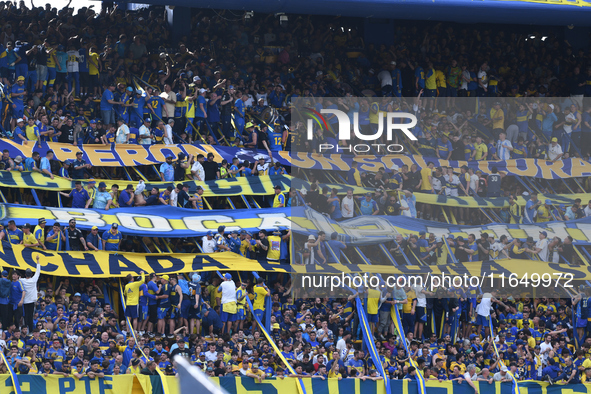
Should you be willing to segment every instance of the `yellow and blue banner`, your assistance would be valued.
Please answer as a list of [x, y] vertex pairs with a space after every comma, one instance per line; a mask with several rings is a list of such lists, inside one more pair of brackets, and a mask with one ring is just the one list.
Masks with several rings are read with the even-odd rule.
[[[91, 379], [87, 377], [80, 379], [55, 375], [19, 375], [23, 394], [163, 394], [161, 376], [133, 375], [122, 375]], [[382, 382], [349, 378], [342, 379], [330, 378], [323, 380], [319, 378], [302, 378], [307, 394], [419, 394], [417, 387], [414, 383], [403, 380], [390, 380], [390, 392], [387, 392]], [[228, 376], [210, 378], [213, 382], [232, 394], [288, 394], [297, 392], [298, 378], [266, 378], [260, 383], [249, 377], [240, 377]], [[534, 394], [573, 394], [571, 393], [591, 394], [591, 384], [573, 384], [565, 385], [559, 384], [549, 385], [545, 382], [531, 381], [522, 381], [518, 383], [523, 393]], [[459, 384], [454, 381], [427, 380], [425, 385], [427, 394], [474, 394], [474, 390], [467, 384]], [[474, 382], [481, 394], [513, 394], [513, 383], [502, 383]], [[165, 376], [171, 394], [180, 394], [177, 378], [173, 376]], [[0, 387], [5, 387], [8, 394], [13, 392], [10, 374], [0, 375]]]
[[117, 223], [120, 231], [129, 235], [177, 238], [203, 236], [210, 231], [217, 232], [219, 225], [225, 225], [225, 232], [245, 230], [249, 232], [257, 232], [261, 230], [290, 229], [294, 232], [307, 236], [328, 229], [337, 232], [339, 240], [354, 246], [378, 244], [393, 241], [398, 233], [407, 236], [422, 232], [433, 233], [436, 237], [444, 237], [450, 234], [466, 238], [470, 234], [474, 234], [478, 240], [483, 232], [498, 239], [504, 234], [510, 239], [517, 238], [524, 239], [530, 236], [537, 238], [540, 231], [547, 231], [549, 239], [557, 236], [562, 239], [570, 235], [574, 242], [583, 244], [591, 242], [591, 217], [569, 221], [558, 221], [529, 224], [508, 224], [494, 223], [478, 226], [458, 225], [427, 221], [403, 216], [392, 216], [364, 215], [338, 222], [310, 208], [302, 207], [257, 209], [215, 210], [199, 211], [168, 206], [158, 206], [114, 209], [108, 211], [91, 209], [26, 206], [15, 204], [0, 204], [0, 222], [6, 225], [9, 220], [14, 220], [18, 227], [28, 223], [35, 223], [42, 217], [49, 223], [57, 222], [66, 226], [71, 218], [76, 219], [78, 229], [89, 230], [96, 225], [100, 232], [107, 231], [113, 223]]
[[[145, 182], [145, 190], [149, 190], [153, 187], [157, 187], [162, 190], [170, 186], [175, 187], [178, 183], [182, 183], [189, 186], [189, 192], [194, 193], [198, 185], [202, 188], [204, 197], [221, 197], [261, 195], [272, 195], [274, 191], [274, 185], [279, 185], [285, 193], [291, 188], [299, 191], [303, 189], [310, 190], [312, 185], [307, 181], [287, 175], [267, 175], [259, 176], [229, 178], [210, 181], [198, 181], [186, 180], [181, 182]], [[36, 172], [0, 171], [0, 187], [58, 191], [72, 190], [75, 186], [75, 181], [55, 176], [53, 180], [43, 174]], [[461, 196], [457, 197], [422, 193], [415, 193], [417, 202], [436, 205], [471, 208], [500, 208], [509, 207], [509, 199], [504, 197]], [[576, 193], [572, 194], [539, 194], [538, 198], [542, 201], [550, 199], [554, 205], [561, 204], [572, 205], [577, 198], [584, 202], [591, 200], [591, 193]], [[353, 186], [344, 184], [332, 183], [318, 183], [319, 188], [336, 189], [338, 195], [345, 195], [348, 189], [352, 189], [355, 195], [364, 195], [368, 192], [375, 193], [375, 188]], [[105, 182], [108, 191], [111, 187], [116, 184], [120, 187], [130, 184], [137, 190], [138, 181], [126, 181], [107, 179], [102, 179], [101, 182]], [[529, 198], [518, 196], [517, 201], [521, 207], [525, 206]], [[84, 188], [88, 185], [88, 180], [81, 180]]]
[[36, 254], [41, 255], [41, 270], [43, 274], [67, 277], [121, 278], [129, 274], [138, 275], [142, 271], [147, 273], [168, 274], [215, 271], [248, 271], [278, 273], [339, 275], [343, 274], [426, 275], [470, 276], [492, 278], [508, 278], [512, 275], [519, 278], [528, 276], [535, 272], [541, 276], [545, 274], [556, 280], [560, 274], [564, 282], [572, 276], [572, 280], [591, 280], [591, 266], [583, 265], [577, 266], [529, 260], [507, 259], [437, 265], [366, 265], [346, 264], [300, 265], [262, 263], [231, 252], [204, 254], [192, 254], [168, 253], [148, 254], [125, 252], [92, 251], [86, 252], [77, 251], [55, 252], [15, 245], [2, 242], [0, 246], [0, 267], [23, 270], [36, 268]]
[[[591, 163], [579, 158], [570, 158], [554, 162], [532, 158], [497, 161], [451, 161], [417, 155], [387, 155], [379, 156], [371, 155], [315, 154], [307, 152], [297, 152], [281, 151], [272, 153], [274, 160], [282, 165], [296, 167], [307, 170], [349, 171], [352, 161], [358, 162], [360, 172], [376, 172], [381, 168], [388, 170], [395, 164], [401, 167], [405, 165], [409, 167], [416, 163], [421, 169], [427, 167], [427, 162], [433, 162], [436, 167], [449, 166], [458, 171], [464, 165], [488, 175], [495, 166], [501, 174], [548, 179], [555, 179], [591, 176]], [[170, 155], [176, 158], [180, 153], [195, 155], [213, 153], [215, 162], [221, 162], [224, 158], [230, 163], [234, 157], [238, 157], [241, 161], [248, 160], [253, 163], [261, 156], [268, 160], [268, 151], [198, 144], [163, 145], [159, 144], [146, 146], [142, 145], [119, 144], [103, 145], [94, 144], [77, 146], [62, 143], [42, 142], [40, 148], [38, 144], [21, 145], [9, 139], [0, 139], [0, 150], [8, 149], [11, 158], [21, 155], [23, 158], [32, 156], [33, 151], [39, 152], [43, 157], [48, 150], [53, 150], [57, 161], [76, 160], [76, 152], [82, 152], [85, 162], [94, 166], [113, 167], [128, 167], [159, 164], [165, 162], [166, 157]]]

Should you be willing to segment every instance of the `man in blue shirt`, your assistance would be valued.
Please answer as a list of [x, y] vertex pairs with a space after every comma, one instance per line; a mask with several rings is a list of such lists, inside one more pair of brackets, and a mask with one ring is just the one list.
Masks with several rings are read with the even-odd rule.
[[73, 164], [71, 170], [71, 174], [73, 179], [84, 179], [85, 177], [84, 175], [85, 169], [90, 169], [91, 165], [86, 163], [86, 162], [83, 158], [83, 154], [80, 150], [76, 154], [76, 160]]
[[212, 334], [221, 332], [223, 325], [218, 313], [214, 309], [210, 307], [208, 303], [204, 302], [204, 306], [202, 310], [202, 324], [206, 334], [212, 335]]
[[101, 109], [103, 123], [107, 125], [116, 123], [115, 112], [113, 106], [123, 104], [120, 102], [115, 101], [113, 93], [115, 90], [115, 86], [114, 82], [111, 82], [108, 87], [103, 93], [100, 104], [100, 111]]
[[22, 118], [18, 118], [16, 122], [16, 126], [13, 132], [13, 140], [18, 143], [27, 145], [27, 139], [24, 127], [24, 121]]
[[25, 76], [18, 76], [16, 84], [12, 85], [11, 92], [10, 96], [12, 101], [13, 118], [22, 118], [24, 114], [24, 104], [23, 97], [27, 94], [25, 86]]
[[18, 229], [15, 224], [14, 220], [10, 220], [7, 227], [6, 231], [8, 240], [13, 244], [20, 244], [23, 238], [23, 234], [22, 230]]
[[244, 130], [245, 120], [245, 105], [242, 99], [242, 93], [237, 91], [236, 95], [237, 99], [234, 104], [235, 110], [235, 124], [238, 131], [241, 136]]
[[335, 261], [335, 259], [332, 254], [333, 253], [328, 253], [327, 260], [328, 264], [333, 264], [340, 263], [340, 259], [342, 254], [342, 250], [346, 249], [348, 247], [342, 242], [337, 240], [338, 234], [336, 231], [331, 234], [331, 239], [326, 242], [330, 248], [334, 253], [339, 261]]
[[47, 150], [46, 157], [42, 158], [41, 159], [40, 165], [40, 169], [43, 174], [48, 175], [53, 181], [54, 177], [51, 171], [51, 166], [50, 162], [53, 158], [55, 153], [51, 150]]
[[164, 182], [173, 182], [174, 180], [174, 167], [172, 164], [173, 158], [172, 156], [168, 156], [167, 158], [166, 156], [166, 162], [162, 164], [160, 168], [160, 172], [161, 180]]
[[102, 239], [103, 246], [103, 250], [108, 251], [118, 251], [120, 243], [122, 239], [122, 234], [118, 230], [118, 224], [113, 222], [111, 229], [103, 234]]
[[124, 191], [121, 192], [118, 203], [119, 203], [119, 207], [123, 208], [126, 207], [133, 207], [134, 205], [134, 190], [133, 185], [129, 184]]
[[372, 196], [370, 192], [366, 193], [365, 197], [360, 197], [360, 210], [362, 215], [376, 215], [379, 213], [379, 209], [375, 200], [372, 199]]
[[26, 292], [22, 284], [19, 279], [19, 273], [15, 270], [12, 274], [12, 281], [11, 288], [10, 303], [12, 306], [12, 315], [14, 323], [18, 328], [20, 325], [20, 321], [23, 315], [23, 307], [25, 294]]
[[38, 152], [33, 152], [32, 157], [28, 158], [25, 159], [24, 164], [24, 171], [33, 171], [42, 172], [38, 169], [37, 165], [37, 161], [38, 161], [40, 156]]
[[62, 196], [72, 198], [72, 208], [86, 208], [86, 203], [90, 198], [87, 191], [84, 188], [83, 190], [81, 181], [75, 181], [75, 188], [68, 194], [63, 192], [59, 192]]

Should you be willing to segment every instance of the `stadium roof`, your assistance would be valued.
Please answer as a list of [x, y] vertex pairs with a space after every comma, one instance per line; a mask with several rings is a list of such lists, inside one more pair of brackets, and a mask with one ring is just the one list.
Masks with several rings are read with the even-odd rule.
[[515, 1], [495, 0], [330, 0], [222, 0], [145, 0], [146, 3], [154, 4], [248, 11], [271, 13], [302, 14], [336, 15], [362, 17], [446, 21], [465, 23], [501, 23], [535, 25], [591, 26], [591, 2], [579, 0], [519, 0]]

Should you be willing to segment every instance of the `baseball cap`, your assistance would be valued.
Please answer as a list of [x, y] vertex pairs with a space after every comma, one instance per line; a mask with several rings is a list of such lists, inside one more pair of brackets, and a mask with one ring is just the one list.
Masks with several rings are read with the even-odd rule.
[[8, 272], [5, 270], [3, 270], [1, 274], [3, 277], [6, 276], [8, 276]]
[[208, 231], [206, 235], [209, 236], [213, 236], [213, 232], [212, 231]]
[[17, 121], [17, 123], [24, 122], [24, 119], [22, 118], [18, 118]]
[[370, 198], [372, 194], [369, 192], [368, 191], [365, 195], [367, 198], [369, 196]]
[[40, 218], [38, 221], [38, 224], [42, 224], [46, 223], [46, 220], [44, 218]]
[[558, 141], [557, 137], [553, 137], [551, 140], [551, 142], [558, 142]]
[[454, 236], [451, 234], [450, 234], [445, 238], [450, 239], [454, 239]]
[[162, 275], [161, 278], [165, 280], [169, 280], [169, 276], [165, 274], [166, 275]]
[[248, 122], [245, 126], [245, 128], [255, 127], [254, 126], [254, 124], [252, 122]]
[[192, 281], [195, 282], [199, 282], [201, 280], [201, 276], [200, 275], [195, 273], [195, 274], [192, 275]]
[[145, 117], [144, 122], [151, 122], [151, 119], [150, 118], [146, 118]]
[[393, 166], [392, 164], [391, 170], [395, 171], [399, 171], [399, 166], [395, 164]]
[[18, 163], [21, 163], [23, 159], [21, 159], [23, 158], [19, 155], [15, 157], [14, 161]]
[[93, 226], [92, 229], [92, 230], [96, 230], [94, 229], [98, 230], [98, 227], [97, 226]]
[[106, 183], [104, 182], [100, 182], [99, 184], [99, 188], [106, 187]]
[[275, 184], [274, 189], [278, 189], [281, 190], [281, 186], [280, 185], [276, 185]]
[[136, 89], [135, 93], [136, 91], [136, 94], [142, 94], [142, 90], [138, 89]]
[[89, 179], [88, 182], [88, 184], [94, 184], [97, 182], [93, 179]]
[[199, 90], [200, 95], [201, 94], [208, 91], [206, 90], [208, 89], [202, 88], [200, 89]]
[[112, 226], [112, 228], [116, 228], [114, 229], [118, 228], [118, 224], [117, 223], [113, 223]]
[[93, 119], [92, 121], [91, 119], [89, 123], [92, 124], [96, 124], [97, 123], [96, 120]]
[[224, 275], [225, 279], [232, 279], [232, 275], [229, 273], [227, 273]]
[[17, 81], [22, 81], [20, 80], [24, 81], [25, 79], [25, 77], [23, 76], [19, 76], [17, 79]]
[[540, 231], [540, 234], [545, 235], [543, 236], [547, 237], [547, 232], [545, 231]]
[[552, 203], [550, 199], [546, 199], [545, 202], [545, 204], [550, 205], [552, 205]]
[[419, 237], [420, 236], [426, 235], [426, 232], [424, 231], [420, 231], [419, 233]]
[[79, 296], [80, 298], [81, 294], [79, 293], [75, 293], [74, 296]]

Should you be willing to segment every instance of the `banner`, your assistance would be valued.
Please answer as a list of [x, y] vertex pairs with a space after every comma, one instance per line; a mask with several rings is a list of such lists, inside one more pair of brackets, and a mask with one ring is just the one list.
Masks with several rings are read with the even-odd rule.
[[324, 265], [296, 265], [261, 263], [230, 252], [207, 254], [166, 254], [118, 253], [102, 251], [78, 252], [54, 252], [2, 242], [0, 246], [0, 267], [23, 270], [36, 268], [36, 255], [40, 254], [41, 270], [43, 274], [70, 277], [88, 277], [107, 278], [124, 277], [130, 274], [138, 275], [142, 271], [148, 273], [167, 274], [209, 271], [246, 271], [300, 274], [355, 274], [414, 275], [423, 274], [440, 275], [444, 273], [448, 275], [487, 277], [508, 277], [513, 273], [520, 278], [530, 273], [549, 274], [554, 278], [559, 274], [572, 274], [574, 280], [591, 280], [591, 266], [574, 266], [529, 260], [506, 259], [427, 266], [409, 265], [328, 264]]
[[[132, 394], [132, 388], [134, 384], [134, 375], [106, 376], [103, 378], [96, 378], [92, 379], [85, 377], [78, 379], [72, 376], [66, 377], [55, 375], [49, 375], [45, 378], [43, 375], [27, 374], [19, 374], [18, 378], [21, 385], [21, 390], [22, 394], [123, 394]], [[0, 375], [0, 387], [5, 387], [6, 393], [10, 393], [9, 389], [13, 386], [9, 374]], [[177, 392], [170, 394], [178, 394], [178, 390]]]
[[[201, 182], [188, 180], [176, 182], [146, 182], [146, 191], [157, 186], [161, 191], [169, 186], [175, 187], [179, 182], [188, 185], [190, 193], [194, 193], [198, 185], [204, 189], [203, 197], [221, 197], [261, 195], [273, 195], [275, 185], [280, 185], [285, 193], [291, 188], [299, 191], [303, 189], [310, 190], [311, 184], [304, 180], [287, 175], [274, 175], [270, 176], [257, 176], [232, 178]], [[0, 187], [17, 188], [27, 188], [40, 190], [63, 191], [72, 190], [76, 183], [55, 175], [53, 181], [49, 177], [36, 172], [0, 171]], [[418, 202], [433, 205], [473, 208], [501, 208], [509, 206], [509, 199], [502, 197], [489, 197], [469, 196], [457, 197], [419, 193], [415, 193]], [[539, 194], [538, 198], [542, 201], [549, 199], [555, 204], [572, 205], [577, 197], [585, 203], [591, 200], [591, 194], [577, 193], [575, 194]], [[318, 183], [319, 188], [337, 189], [338, 195], [345, 195], [348, 189], [353, 189], [354, 195], [363, 195], [368, 192], [375, 192], [375, 188], [351, 186], [344, 184]], [[130, 183], [137, 189], [138, 181], [101, 179], [95, 182], [106, 182], [108, 192], [116, 183], [122, 191]], [[518, 196], [519, 205], [523, 207], [529, 198]], [[87, 186], [89, 180], [82, 180], [83, 187]], [[396, 193], [389, 189], [387, 193]]]
[[530, 224], [502, 224], [494, 223], [480, 226], [456, 225], [430, 221], [402, 216], [389, 216], [365, 215], [338, 222], [310, 208], [299, 207], [249, 210], [209, 210], [201, 211], [165, 206], [158, 206], [131, 208], [121, 208], [107, 211], [90, 209], [63, 208], [24, 206], [16, 204], [0, 204], [1, 215], [0, 220], [5, 226], [11, 218], [19, 226], [26, 224], [36, 224], [39, 218], [45, 218], [49, 226], [55, 221], [66, 226], [71, 218], [76, 218], [78, 228], [89, 230], [94, 226], [98, 227], [101, 233], [108, 230], [113, 223], [117, 223], [121, 232], [131, 235], [173, 238], [203, 236], [209, 231], [216, 231], [220, 225], [226, 226], [225, 232], [245, 230], [251, 232], [260, 230], [289, 229], [304, 235], [315, 234], [321, 230], [328, 234], [336, 231], [340, 240], [350, 245], [368, 245], [393, 241], [398, 233], [407, 236], [424, 231], [428, 233], [434, 233], [436, 237], [444, 237], [449, 234], [466, 237], [470, 234], [474, 234], [478, 240], [482, 232], [492, 235], [497, 239], [504, 235], [511, 239], [516, 238], [524, 239], [530, 236], [537, 240], [540, 231], [546, 231], [549, 238], [557, 236], [563, 239], [567, 236], [572, 236], [575, 243], [587, 243], [591, 241], [591, 217], [564, 222], [559, 221]]
[[570, 235], [576, 243], [589, 243], [591, 239], [591, 217], [569, 221], [559, 221], [530, 224], [502, 224], [494, 223], [480, 226], [456, 225], [401, 216], [387, 216], [369, 215], [359, 216], [338, 222], [312, 209], [306, 209], [302, 207], [291, 208], [292, 231], [304, 235], [315, 234], [321, 230], [330, 235], [333, 232], [337, 232], [340, 240], [350, 245], [367, 245], [388, 242], [394, 240], [397, 234], [408, 236], [413, 234], [417, 235], [421, 231], [432, 233], [437, 237], [444, 237], [450, 234], [467, 238], [469, 234], [474, 234], [478, 240], [483, 232], [493, 236], [498, 239], [505, 234], [509, 239], [517, 238], [524, 239], [531, 236], [537, 241], [540, 231], [547, 231], [549, 240], [556, 236], [562, 239]]
[[[175, 182], [145, 182], [145, 190], [149, 192], [154, 187], [158, 187], [161, 191], [170, 186], [175, 187], [179, 182], [188, 185], [190, 193], [195, 193], [197, 186], [201, 186], [204, 191], [203, 197], [251, 195], [273, 195], [275, 185], [280, 185], [285, 192], [289, 191], [291, 184], [292, 177], [287, 175], [275, 175], [271, 176], [257, 176], [232, 178], [209, 181], [192, 181], [188, 180]], [[36, 190], [65, 191], [72, 190], [75, 186], [75, 182], [55, 175], [53, 180], [43, 174], [36, 172], [0, 171], [0, 187], [38, 189]], [[128, 184], [133, 185], [134, 189], [137, 189], [138, 182], [119, 179], [95, 179], [97, 188], [99, 182], [105, 182], [108, 192], [114, 184], [118, 185], [120, 190], [124, 190]], [[88, 178], [82, 181], [83, 187], [88, 186]], [[341, 186], [342, 193], [346, 193], [345, 188]]]
[[287, 229], [291, 227], [290, 217], [292, 208], [225, 210], [201, 210], [189, 209], [167, 206], [155, 206], [128, 208], [119, 208], [107, 211], [92, 209], [64, 208], [25, 206], [17, 204], [0, 204], [0, 222], [6, 225], [9, 220], [14, 220], [19, 227], [27, 223], [35, 225], [39, 218], [45, 218], [49, 227], [56, 221], [66, 227], [70, 219], [76, 219], [77, 227], [84, 230], [89, 230], [96, 225], [101, 233], [110, 229], [113, 223], [117, 223], [121, 232], [130, 235], [174, 238], [204, 236], [210, 231], [216, 232], [220, 225], [226, 225], [226, 232], [245, 230], [250, 232], [262, 230]]
[[[591, 176], [591, 163], [578, 158], [570, 158], [554, 162], [530, 158], [501, 161], [449, 161], [415, 155], [386, 155], [382, 156], [364, 155], [359, 156], [335, 154], [324, 155], [304, 152], [297, 153], [285, 151], [272, 153], [274, 160], [282, 165], [311, 170], [323, 170], [348, 171], [353, 161], [359, 162], [359, 171], [376, 172], [381, 168], [388, 170], [395, 164], [399, 166], [417, 164], [419, 168], [425, 168], [430, 161], [437, 166], [451, 166], [457, 171], [464, 165], [489, 175], [493, 167], [497, 167], [498, 171], [507, 175], [523, 176], [550, 179], [555, 179]], [[235, 156], [242, 161], [248, 160], [253, 163], [261, 156], [269, 161], [268, 152], [234, 147], [227, 147], [198, 144], [161, 145], [161, 144], [147, 146], [123, 144], [77, 146], [61, 143], [48, 143], [20, 145], [11, 140], [0, 139], [0, 150], [8, 149], [11, 159], [19, 155], [24, 158], [30, 157], [34, 151], [39, 152], [43, 157], [49, 148], [54, 151], [55, 157], [58, 161], [76, 160], [76, 152], [81, 151], [86, 162], [95, 166], [109, 167], [151, 165], [163, 163], [169, 154], [176, 158], [179, 153], [195, 155], [213, 153], [215, 162], [221, 162], [224, 158], [230, 163]]]
[[36, 248], [28, 248], [21, 245], [13, 245], [3, 241], [0, 246], [0, 266], [19, 269], [36, 268], [36, 254], [41, 256], [41, 272], [48, 275], [110, 278], [117, 277], [124, 277], [131, 273], [138, 274], [142, 271], [149, 273], [167, 274], [209, 271], [256, 271], [289, 272], [291, 265], [285, 265], [261, 263], [230, 252], [224, 252], [209, 254], [170, 254], [156, 253], [152, 254], [132, 253], [120, 253], [101, 251], [77, 252], [58, 252], [46, 251]]
[[[72, 377], [33, 375], [19, 375], [22, 385], [22, 394], [133, 394], [162, 394], [160, 376], [130, 375], [109, 376], [94, 379], [84, 378], [80, 380]], [[209, 378], [231, 394], [240, 394], [257, 393], [261, 394], [296, 393], [297, 378], [268, 378], [259, 383], [249, 377], [240, 377], [228, 376]], [[341, 380], [334, 378], [325, 379], [315, 378], [302, 378], [307, 394], [387, 394], [383, 382], [377, 381], [346, 378]], [[552, 385], [535, 381], [520, 381], [519, 386], [522, 391], [531, 394], [567, 394], [572, 393], [591, 394], [591, 385], [586, 384]], [[474, 394], [472, 387], [467, 384], [448, 381], [426, 380], [426, 394]], [[512, 394], [512, 382], [499, 383], [473, 382], [479, 389], [479, 394]], [[403, 380], [390, 380], [391, 393], [408, 394], [417, 394], [417, 384]], [[181, 394], [175, 377], [167, 377], [171, 394]], [[0, 387], [5, 387], [8, 394], [11, 386], [10, 375], [0, 375]]]

